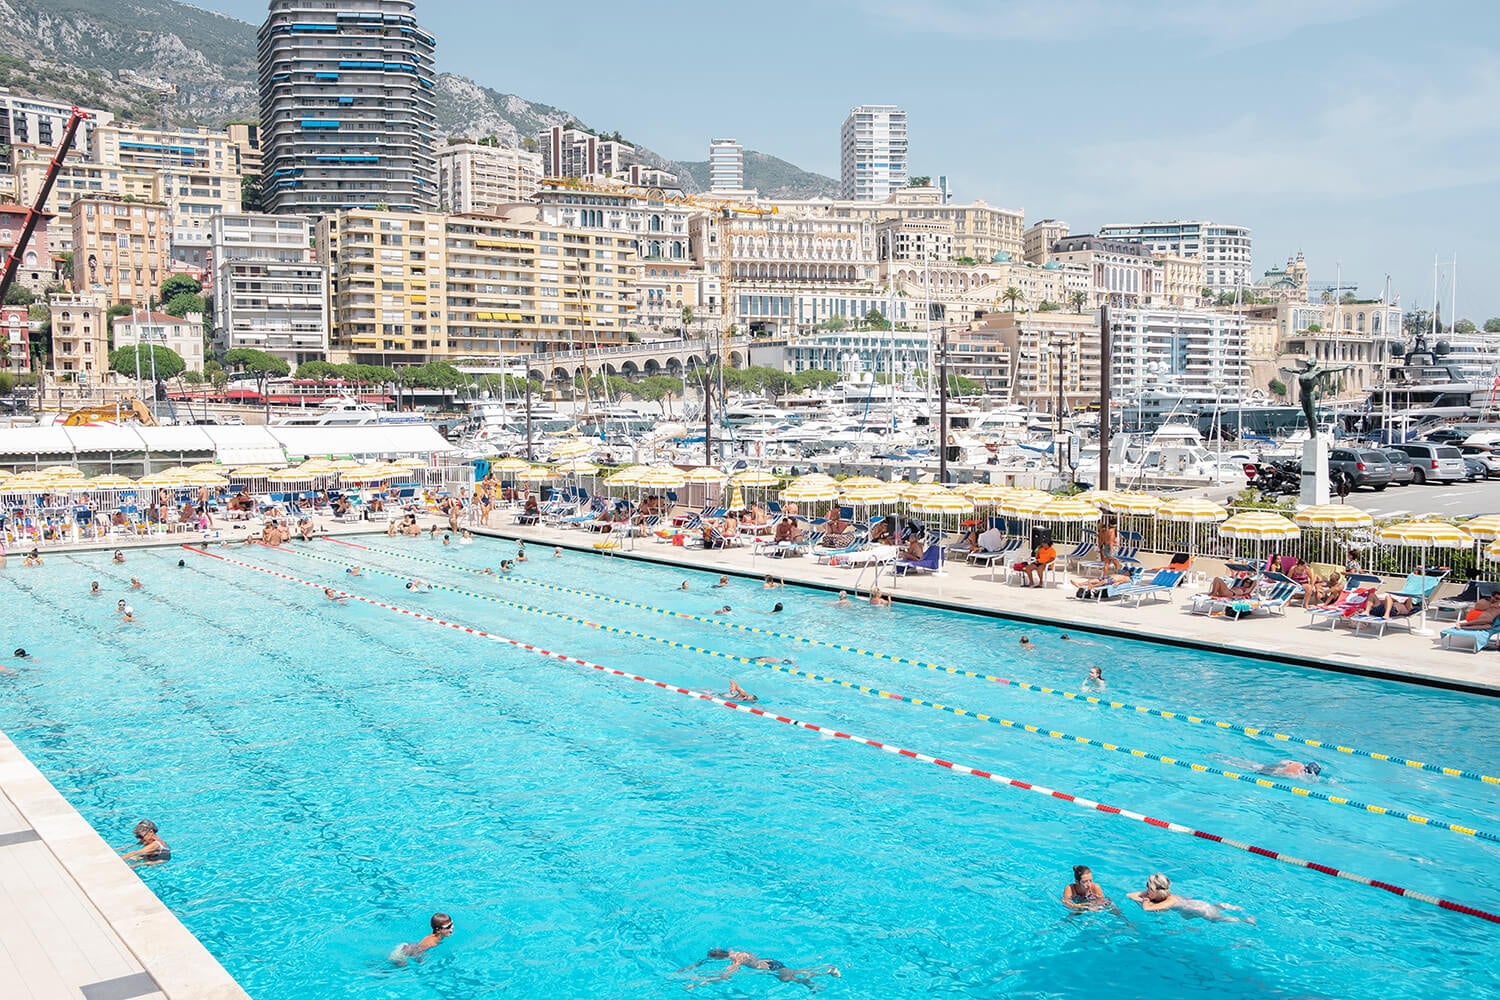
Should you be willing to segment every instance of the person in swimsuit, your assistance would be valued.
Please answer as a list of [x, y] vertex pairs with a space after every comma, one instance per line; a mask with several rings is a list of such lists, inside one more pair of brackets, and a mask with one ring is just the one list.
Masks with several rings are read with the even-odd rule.
[[440, 944], [452, 934], [454, 926], [452, 918], [444, 913], [435, 913], [430, 920], [431, 933], [415, 943], [404, 943], [397, 946], [390, 956], [390, 960], [398, 965], [405, 965], [409, 957], [421, 961], [424, 953]]
[[1019, 644], [1022, 649], [1028, 651], [1033, 651], [1037, 648], [1029, 639], [1029, 637], [1024, 636], [1019, 639]]
[[726, 605], [710, 613], [716, 615], [729, 614], [732, 610], [730, 606]]
[[1258, 768], [1261, 773], [1269, 775], [1295, 777], [1318, 777], [1321, 773], [1321, 765], [1314, 761], [1300, 762], [1289, 760], [1284, 760], [1273, 766]]
[[1105, 896], [1101, 887], [1094, 882], [1092, 871], [1087, 865], [1077, 865], [1073, 867], [1074, 881], [1067, 886], [1062, 895], [1062, 902], [1070, 909], [1076, 911], [1092, 911], [1106, 909], [1118, 912], [1118, 908]]
[[158, 837], [158, 827], [151, 820], [141, 820], [134, 828], [133, 832], [140, 847], [122, 855], [122, 861], [143, 861], [147, 863], [157, 863], [170, 860], [171, 854], [170, 847]]
[[749, 693], [739, 686], [735, 680], [731, 679], [727, 700], [748, 703], [758, 702], [758, 698], [754, 695]]
[[696, 968], [705, 962], [728, 959], [730, 963], [720, 974], [687, 985], [687, 989], [728, 979], [742, 968], [773, 973], [781, 982], [796, 982], [812, 988], [812, 977], [820, 975], [841, 976], [839, 969], [831, 964], [813, 969], [791, 969], [779, 960], [762, 958], [746, 951], [732, 949], [714, 948], [708, 951], [706, 958], [678, 971], [683, 972]]
[[1175, 910], [1185, 919], [1197, 917], [1216, 922], [1242, 922], [1255, 924], [1254, 917], [1239, 917], [1227, 915], [1224, 911], [1240, 909], [1226, 904], [1215, 905], [1206, 901], [1179, 896], [1172, 892], [1170, 879], [1160, 872], [1148, 876], [1145, 891], [1128, 893], [1128, 898], [1136, 901], [1148, 912]]
[[1087, 677], [1083, 683], [1083, 688], [1087, 690], [1103, 691], [1106, 687], [1106, 683], [1103, 677], [1101, 668], [1097, 666], [1092, 666]]
[[836, 599], [833, 603], [834, 606], [841, 607], [846, 607], [851, 606], [851, 602], [846, 591], [840, 590]]
[[101, 592], [100, 585], [98, 581], [92, 581], [90, 591], [90, 596], [98, 596]]

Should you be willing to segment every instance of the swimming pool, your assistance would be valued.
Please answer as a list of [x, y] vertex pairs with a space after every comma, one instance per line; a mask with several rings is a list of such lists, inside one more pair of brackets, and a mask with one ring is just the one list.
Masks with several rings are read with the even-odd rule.
[[[855, 997], [1002, 996], [1469, 996], [1500, 988], [1491, 965], [1500, 927], [1382, 891], [571, 663], [393, 610], [388, 604], [685, 689], [723, 691], [732, 677], [759, 696], [768, 712], [1095, 800], [1491, 911], [1500, 910], [1500, 843], [1134, 755], [1131, 750], [1225, 771], [1294, 757], [1326, 768], [1309, 789], [1500, 835], [1500, 785], [1249, 735], [1232, 727], [1257, 726], [1490, 775], [1500, 772], [1500, 702], [1102, 637], [1064, 643], [1055, 631], [924, 609], [835, 608], [828, 594], [738, 580], [714, 590], [714, 576], [571, 551], [558, 561], [536, 547], [511, 579], [474, 572], [513, 554], [514, 544], [379, 539], [281, 550], [214, 548], [216, 558], [170, 549], [131, 553], [123, 567], [97, 555], [53, 556], [42, 571], [7, 570], [0, 587], [14, 613], [5, 631], [36, 657], [0, 679], [0, 725], [111, 844], [144, 815], [157, 821], [175, 856], [140, 875], [255, 997], [677, 996], [692, 978], [672, 974], [716, 946], [742, 947], [798, 967], [838, 964], [844, 978], [815, 980], [828, 994]], [[1163, 870], [1182, 894], [1244, 906], [1256, 927], [1143, 913], [1123, 896]], [[875, 652], [1076, 692], [1089, 664], [1103, 666], [1111, 697], [1133, 707], [1196, 712], [1231, 728], [1110, 706], [870, 655]], [[1125, 913], [1069, 916], [1057, 901], [1075, 863], [1087, 863]], [[435, 910], [453, 915], [457, 932], [425, 962], [398, 968], [385, 959], [396, 942], [417, 940]], [[789, 988], [744, 972], [708, 996], [753, 996]], [[346, 589], [371, 601], [334, 604], [300, 580]], [[111, 612], [118, 596], [134, 604], [139, 625], [120, 625]], [[877, 697], [860, 686], [946, 707]], [[413, 575], [437, 588], [408, 592]]]

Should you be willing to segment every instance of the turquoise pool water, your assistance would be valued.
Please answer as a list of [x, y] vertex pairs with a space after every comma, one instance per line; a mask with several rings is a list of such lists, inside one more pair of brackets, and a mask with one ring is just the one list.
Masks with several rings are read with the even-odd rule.
[[[140, 875], [258, 1000], [331, 997], [678, 996], [693, 978], [673, 973], [715, 946], [741, 947], [800, 968], [835, 963], [844, 976], [814, 980], [830, 996], [1470, 997], [1500, 990], [1493, 962], [1500, 926], [1355, 884], [579, 666], [358, 601], [334, 605], [318, 589], [219, 559], [169, 549], [132, 553], [123, 567], [96, 556], [52, 556], [44, 569], [0, 573], [8, 646], [25, 645], [36, 657], [0, 678], [0, 725], [110, 843], [125, 843], [137, 818], [155, 819], [175, 857]], [[1102, 637], [1064, 643], [1055, 631], [918, 608], [833, 607], [829, 594], [737, 580], [719, 591], [712, 575], [533, 547], [514, 579], [470, 573], [515, 553], [511, 542], [455, 547], [380, 537], [365, 550], [322, 541], [292, 553], [240, 546], [216, 554], [685, 688], [722, 691], [734, 677], [772, 712], [1090, 798], [1492, 911], [1500, 910], [1500, 843], [845, 688], [844, 681], [1224, 770], [1315, 759], [1325, 772], [1307, 788], [1500, 834], [1500, 786], [1095, 704], [772, 635], [771, 631], [1076, 691], [1091, 663], [1103, 666], [1111, 698], [1492, 774], [1500, 773], [1500, 702]], [[1159, 870], [1184, 894], [1245, 907], [1255, 927], [1145, 913], [1123, 898]], [[1087, 863], [1124, 913], [1069, 916], [1057, 901], [1075, 863]], [[398, 942], [417, 940], [435, 910], [454, 916], [456, 933], [424, 962], [397, 968], [385, 958]], [[801, 994], [764, 974], [743, 973], [694, 993], [728, 997]], [[814, 680], [728, 657], [793, 658]], [[139, 625], [121, 625], [111, 612], [119, 596], [134, 604]], [[407, 592], [413, 575], [440, 589]]]

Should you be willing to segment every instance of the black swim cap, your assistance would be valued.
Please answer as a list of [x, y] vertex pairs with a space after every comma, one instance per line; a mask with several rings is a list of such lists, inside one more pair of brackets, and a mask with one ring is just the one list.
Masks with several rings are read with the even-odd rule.
[[1304, 769], [1310, 774], [1316, 776], [1321, 773], [1321, 766], [1315, 762], [1307, 762]]
[[25, 658], [29, 655], [24, 648], [19, 647], [15, 649], [13, 654], [15, 658]]
[[179, 559], [177, 565], [180, 569], [185, 567], [185, 560]]

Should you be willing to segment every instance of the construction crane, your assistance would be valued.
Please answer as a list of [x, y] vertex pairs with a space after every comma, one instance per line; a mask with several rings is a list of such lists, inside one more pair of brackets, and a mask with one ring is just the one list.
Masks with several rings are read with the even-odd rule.
[[5, 263], [4, 273], [0, 277], [0, 302], [3, 302], [20, 268], [25, 249], [44, 215], [45, 205], [81, 123], [89, 118], [88, 114], [75, 106], [71, 110], [60, 144], [49, 165], [38, 192], [34, 205], [29, 210], [18, 240]]

